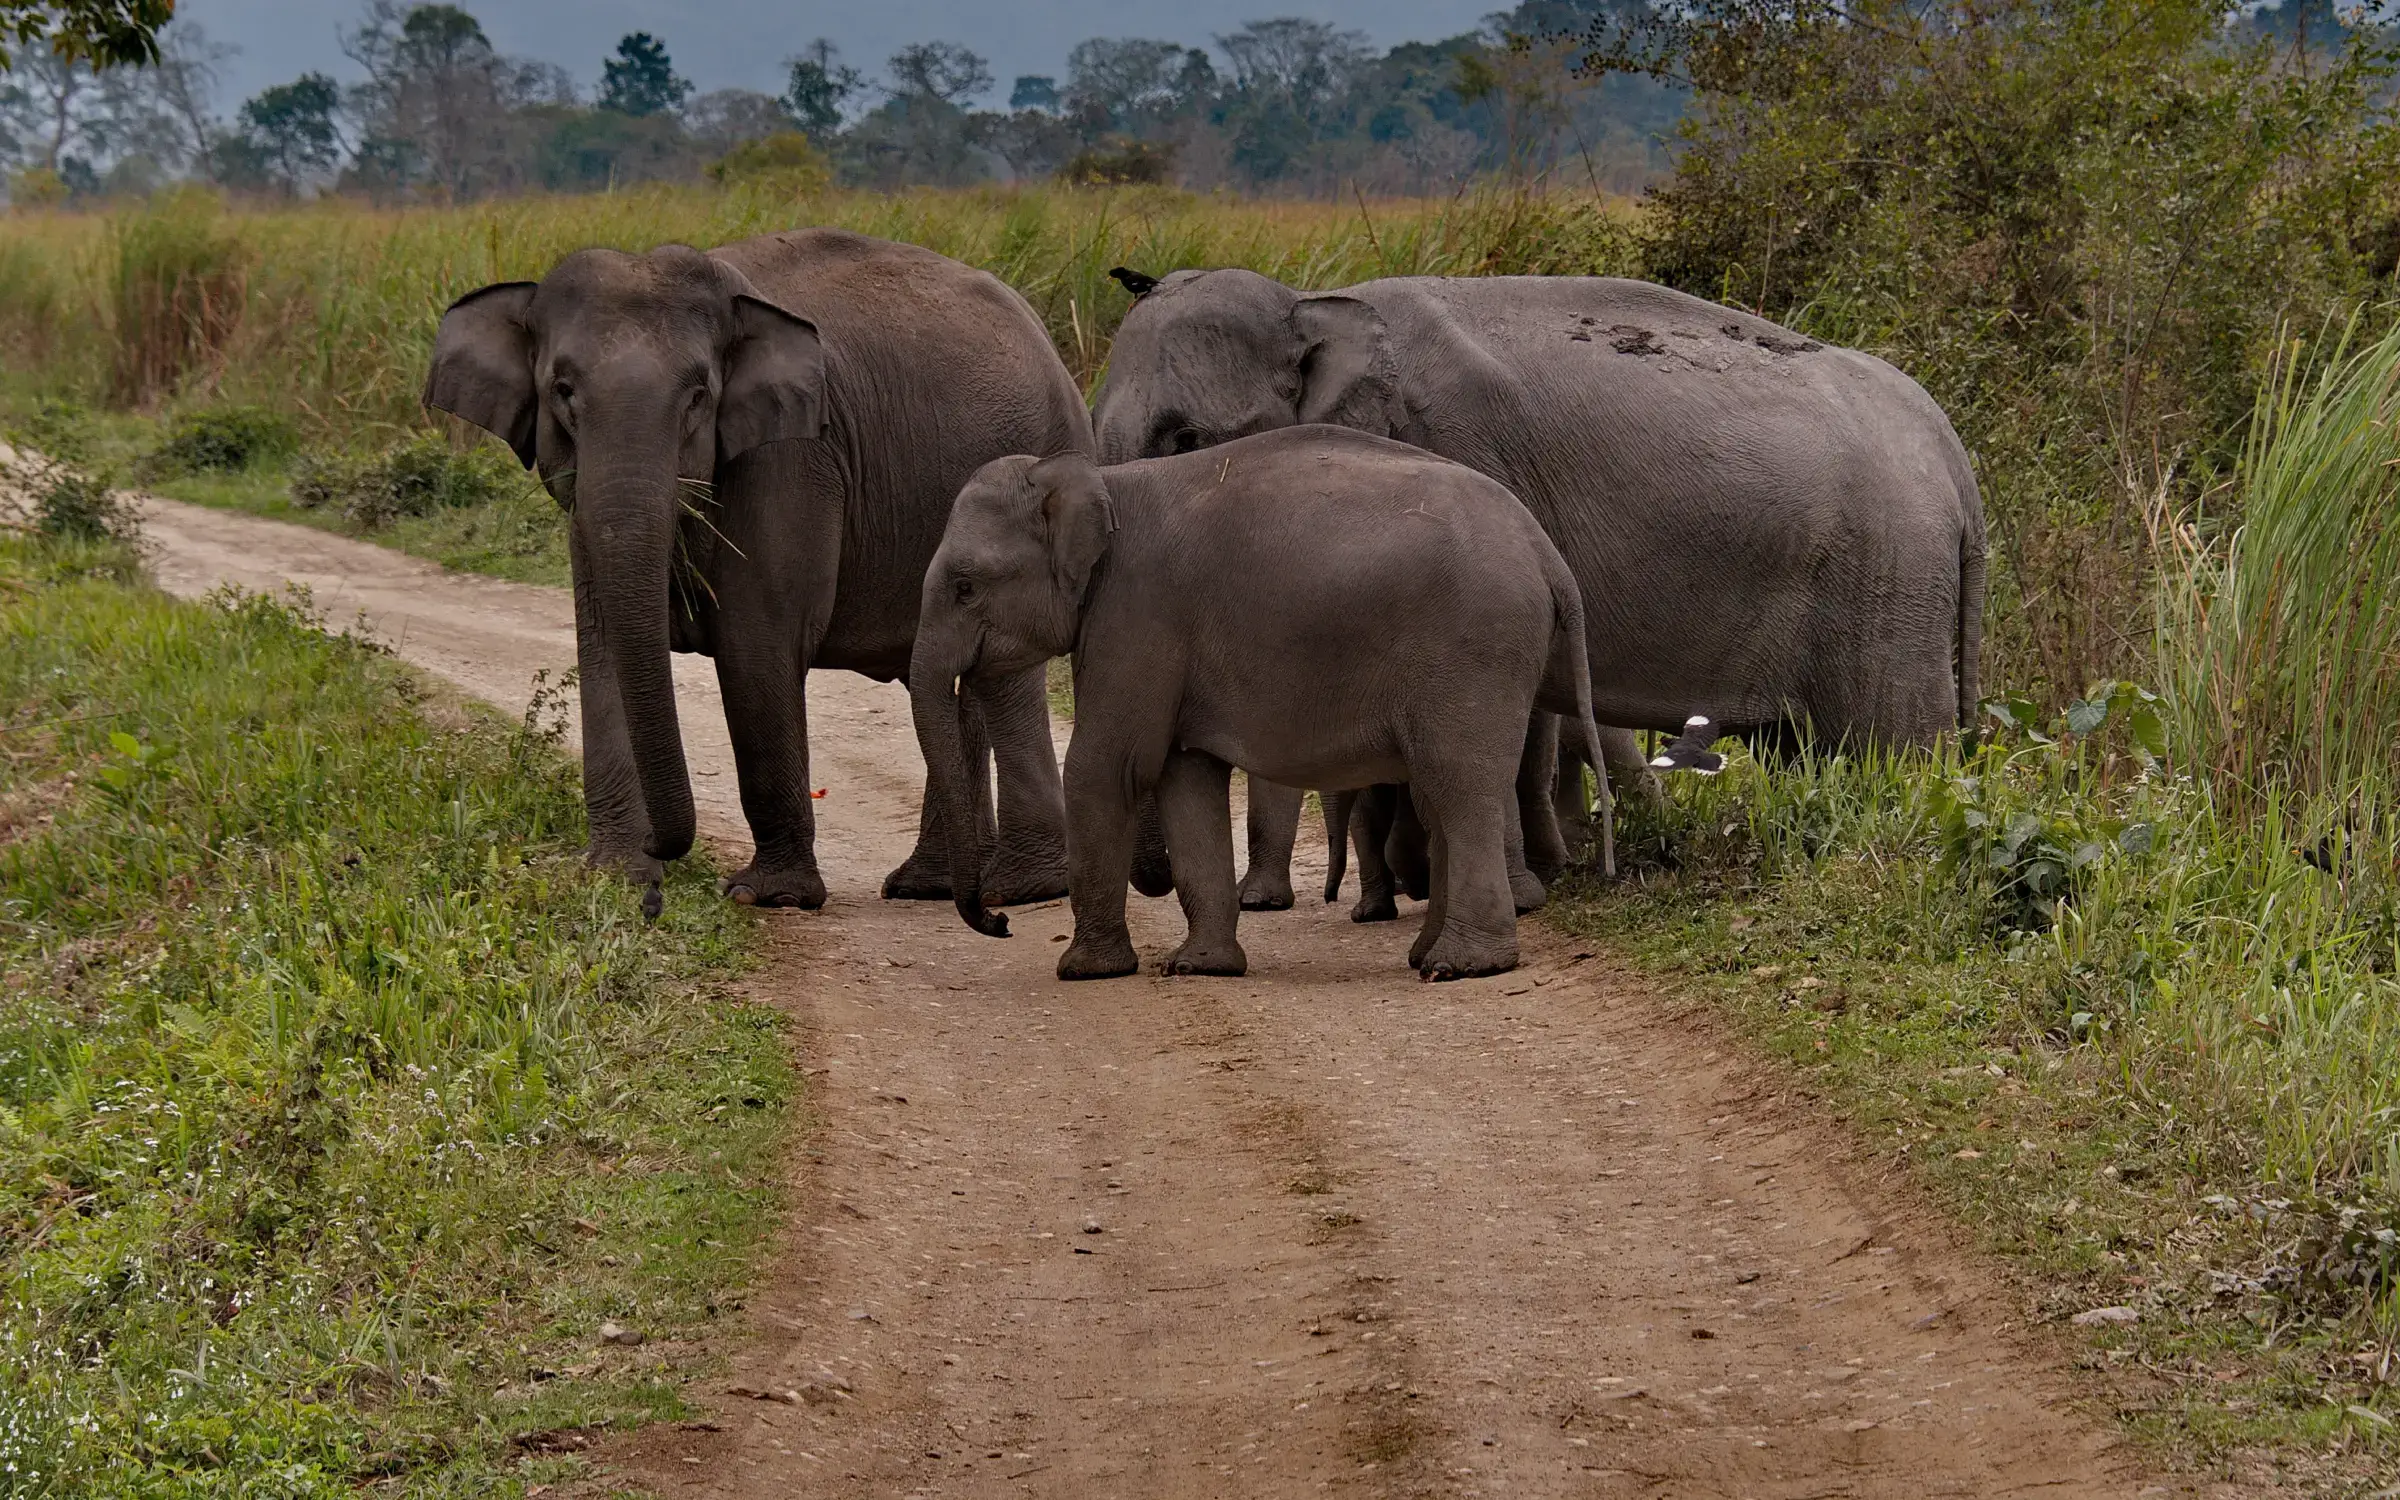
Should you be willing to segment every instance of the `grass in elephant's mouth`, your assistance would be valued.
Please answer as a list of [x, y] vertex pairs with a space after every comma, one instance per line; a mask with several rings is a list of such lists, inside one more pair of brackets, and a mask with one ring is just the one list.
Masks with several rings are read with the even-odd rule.
[[[180, 604], [139, 586], [121, 550], [0, 533], [0, 1324], [0, 1492], [19, 1495], [343, 1494], [377, 1477], [420, 1493], [509, 1494], [569, 1462], [515, 1443], [520, 1436], [672, 1412], [680, 1340], [738, 1295], [738, 1277], [774, 1221], [774, 1171], [794, 1089], [775, 1019], [722, 993], [751, 947], [748, 914], [707, 897], [707, 871], [685, 870], [661, 923], [645, 928], [632, 891], [580, 867], [580, 802], [573, 767], [544, 734], [425, 700], [408, 675], [369, 645], [325, 637], [290, 607], [254, 598]], [[606, 1319], [643, 1334], [639, 1347], [597, 1339]]]

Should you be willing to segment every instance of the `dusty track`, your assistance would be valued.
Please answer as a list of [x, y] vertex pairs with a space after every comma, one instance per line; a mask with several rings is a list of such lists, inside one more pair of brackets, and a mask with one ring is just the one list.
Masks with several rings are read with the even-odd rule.
[[[921, 772], [901, 692], [839, 673], [809, 684], [828, 908], [772, 917], [774, 953], [756, 988], [793, 1015], [812, 1080], [816, 1128], [793, 1164], [794, 1215], [782, 1255], [750, 1301], [754, 1337], [693, 1398], [717, 1412], [722, 1431], [652, 1431], [613, 1449], [609, 1481], [672, 1496], [1285, 1496], [1325, 1491], [1402, 1495], [1880, 1497], [2193, 1493], [2145, 1474], [2111, 1435], [2061, 1405], [2065, 1379], [2012, 1334], [1988, 1273], [1843, 1169], [1839, 1134], [1776, 1097], [1769, 1073], [1724, 1055], [1638, 982], [1529, 923], [1529, 964], [1501, 979], [1423, 988], [1404, 967], [1410, 923], [1353, 928], [1336, 906], [1245, 919], [1251, 977], [1061, 985], [1051, 978], [1065, 907], [1018, 911], [1010, 941], [977, 938], [945, 906], [880, 903], [876, 881], [906, 850]], [[150, 511], [158, 577], [172, 590], [306, 581], [337, 624], [359, 612], [409, 660], [513, 711], [536, 669], [572, 662], [571, 616], [563, 594], [456, 575], [321, 533], [159, 502]], [[745, 843], [715, 687], [702, 660], [677, 665], [704, 833], [731, 850]], [[1180, 929], [1173, 903], [1136, 901], [1136, 938], [1154, 958]]]

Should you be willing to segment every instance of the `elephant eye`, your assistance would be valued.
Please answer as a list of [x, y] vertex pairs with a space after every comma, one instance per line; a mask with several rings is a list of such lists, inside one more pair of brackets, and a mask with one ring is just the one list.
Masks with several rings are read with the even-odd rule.
[[575, 393], [573, 385], [568, 380], [560, 379], [554, 381], [551, 388], [554, 396], [561, 404], [571, 403]]
[[1169, 451], [1173, 454], [1186, 454], [1197, 450], [1203, 446], [1201, 434], [1193, 428], [1184, 427], [1174, 431], [1169, 440]]
[[954, 581], [953, 592], [956, 602], [962, 605], [972, 602], [976, 591], [974, 581], [962, 577]]

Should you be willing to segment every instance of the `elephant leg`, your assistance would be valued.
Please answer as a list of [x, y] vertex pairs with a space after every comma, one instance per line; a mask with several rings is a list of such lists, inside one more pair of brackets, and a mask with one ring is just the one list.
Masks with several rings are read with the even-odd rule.
[[1480, 785], [1485, 779], [1464, 771], [1445, 771], [1413, 780], [1433, 855], [1434, 894], [1411, 961], [1426, 980], [1442, 980], [1496, 974], [1515, 968], [1519, 955], [1516, 921], [1504, 854], [1509, 795], [1506, 785]]
[[1541, 909], [1547, 900], [1546, 884], [1529, 868], [1526, 853], [1527, 840], [1520, 803], [1512, 795], [1505, 810], [1504, 823], [1504, 866], [1510, 886], [1515, 912], [1522, 914]]
[[1235, 882], [1229, 811], [1230, 765], [1199, 751], [1177, 751], [1168, 756], [1155, 798], [1164, 822], [1177, 893], [1187, 919], [1187, 939], [1163, 963], [1168, 974], [1238, 976], [1246, 972], [1247, 959], [1236, 937], [1240, 909]]
[[650, 827], [634, 763], [623, 701], [601, 636], [593, 570], [579, 529], [569, 527], [577, 638], [577, 682], [580, 705], [583, 783], [587, 815], [587, 858], [594, 867], [617, 870], [641, 889], [644, 915], [655, 918], [663, 908], [663, 864], [645, 851]]
[[[1558, 820], [1553, 788], [1556, 779], [1562, 719], [1554, 713], [1535, 712], [1529, 726], [1514, 788], [1518, 820], [1521, 826], [1525, 869], [1543, 886], [1555, 880], [1569, 861], [1564, 835]], [[1525, 891], [1519, 890], [1520, 910], [1532, 909], [1522, 906]]]
[[1616, 796], [1646, 807], [1655, 807], [1664, 803], [1664, 789], [1659, 777], [1650, 769], [1635, 730], [1602, 725], [1599, 730], [1602, 751], [1610, 784]]
[[1327, 871], [1323, 899], [1329, 904], [1338, 898], [1344, 878], [1349, 848], [1348, 829], [1359, 794], [1354, 791], [1320, 792], [1320, 805], [1324, 820], [1327, 849]]
[[1429, 900], [1431, 895], [1429, 852], [1426, 827], [1416, 807], [1412, 788], [1404, 784], [1396, 787], [1394, 811], [1385, 847], [1385, 860], [1392, 872], [1398, 889], [1414, 900]]
[[1361, 892], [1351, 914], [1352, 922], [1362, 923], [1397, 920], [1397, 883], [1384, 854], [1389, 843], [1400, 788], [1394, 785], [1384, 784], [1367, 787], [1354, 794], [1356, 806], [1349, 827], [1354, 853], [1359, 869]]
[[1093, 751], [1085, 756], [1070, 748], [1065, 777], [1071, 902], [1074, 916], [1074, 938], [1058, 962], [1057, 973], [1062, 980], [1111, 978], [1136, 973], [1139, 964], [1126, 921], [1126, 888], [1135, 857], [1139, 811], [1156, 803], [1151, 795], [1129, 795], [1130, 774], [1122, 758]]
[[[1571, 862], [1584, 857], [1594, 836], [1591, 803], [1585, 779], [1587, 760], [1580, 743], [1581, 735], [1562, 735], [1559, 742], [1553, 790], [1553, 809], [1562, 837], [1562, 843]], [[1603, 736], [1616, 731], [1602, 729]]]
[[[950, 900], [953, 894], [949, 873], [947, 814], [929, 777], [921, 802], [918, 842], [906, 860], [886, 876], [882, 889], [883, 900]], [[990, 864], [996, 821], [991, 788], [991, 745], [981, 692], [968, 691], [962, 702], [961, 729], [971, 799], [977, 822], [977, 845], [986, 852], [986, 869]], [[1002, 905], [986, 888], [986, 905]]]
[[1299, 789], [1284, 787], [1251, 775], [1248, 779], [1247, 846], [1248, 866], [1240, 885], [1240, 905], [1242, 910], [1267, 911], [1289, 910], [1294, 904], [1291, 867], [1305, 794]]
[[1136, 891], [1146, 897], [1156, 898], [1170, 893], [1175, 888], [1165, 826], [1154, 794], [1143, 797], [1138, 813], [1136, 840], [1129, 881]]
[[715, 659], [737, 771], [742, 805], [757, 847], [750, 863], [726, 879], [724, 892], [739, 904], [821, 908], [827, 893], [814, 856], [814, 805], [810, 793], [805, 707], [805, 667], [799, 641], [766, 629], [729, 628]]
[[1064, 803], [1049, 717], [1045, 669], [1036, 668], [989, 685], [978, 693], [998, 780], [996, 843], [982, 878], [986, 903], [995, 906], [1050, 900], [1067, 893], [1068, 883]]
[[[1410, 949], [1408, 959], [1411, 968], [1423, 972], [1426, 955], [1440, 939], [1448, 909], [1448, 889], [1446, 883], [1436, 880], [1431, 887], [1418, 933]], [[1430, 878], [1444, 873], [1448, 851], [1438, 843], [1438, 836], [1429, 831], [1426, 841], [1426, 859]]]

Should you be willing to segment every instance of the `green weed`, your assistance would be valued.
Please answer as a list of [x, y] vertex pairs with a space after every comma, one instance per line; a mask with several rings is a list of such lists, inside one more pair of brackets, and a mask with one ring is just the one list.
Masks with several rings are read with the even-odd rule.
[[[524, 1481], [514, 1437], [670, 1413], [688, 1336], [725, 1303], [774, 1216], [773, 1174], [792, 1088], [776, 1021], [721, 994], [714, 978], [744, 962], [751, 926], [693, 870], [677, 877], [663, 922], [645, 927], [633, 891], [581, 868], [578, 778], [548, 734], [434, 704], [376, 648], [323, 634], [298, 605], [239, 594], [187, 605], [99, 576], [112, 543], [0, 536], [0, 1165], [0, 1490], [35, 1496], [346, 1495], [379, 1478], [431, 1492], [516, 1493]], [[640, 1349], [598, 1346], [593, 1330], [612, 1317], [650, 1336]]]

